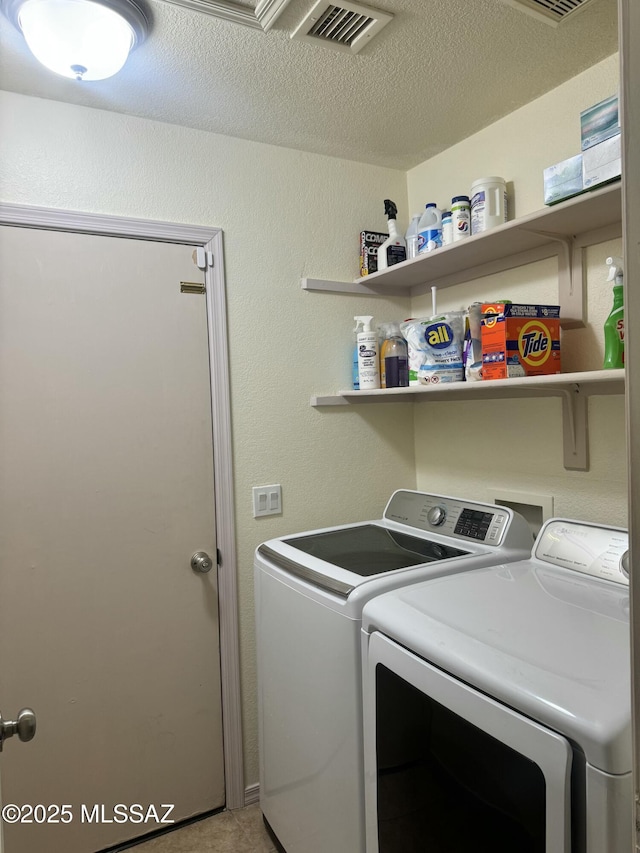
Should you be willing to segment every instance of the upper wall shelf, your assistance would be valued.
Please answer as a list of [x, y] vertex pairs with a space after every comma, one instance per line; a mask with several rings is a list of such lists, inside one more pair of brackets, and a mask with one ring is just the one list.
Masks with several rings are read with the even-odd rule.
[[583, 285], [582, 251], [586, 247], [622, 235], [621, 187], [619, 182], [592, 191], [453, 244], [351, 282], [341, 282], [302, 278], [302, 289], [357, 294], [414, 297], [428, 292], [432, 284], [443, 288], [554, 256], [558, 257], [559, 285], [562, 326], [567, 327], [584, 325], [586, 289]]

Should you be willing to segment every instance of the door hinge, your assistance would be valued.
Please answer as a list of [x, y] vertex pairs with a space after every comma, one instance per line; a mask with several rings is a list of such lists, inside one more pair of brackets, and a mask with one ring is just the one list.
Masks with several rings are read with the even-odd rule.
[[206, 294], [206, 288], [204, 283], [188, 282], [180, 282], [180, 293]]
[[207, 268], [212, 268], [214, 265], [214, 259], [213, 252], [205, 250], [204, 247], [197, 247], [195, 254], [195, 261], [198, 268], [203, 270]]

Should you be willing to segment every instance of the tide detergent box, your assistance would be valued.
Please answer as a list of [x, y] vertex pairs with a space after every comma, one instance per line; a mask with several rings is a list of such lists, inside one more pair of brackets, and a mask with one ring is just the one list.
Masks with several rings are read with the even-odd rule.
[[505, 302], [482, 303], [481, 339], [482, 343], [482, 379], [487, 380], [561, 373], [561, 367], [559, 306], [518, 304]]

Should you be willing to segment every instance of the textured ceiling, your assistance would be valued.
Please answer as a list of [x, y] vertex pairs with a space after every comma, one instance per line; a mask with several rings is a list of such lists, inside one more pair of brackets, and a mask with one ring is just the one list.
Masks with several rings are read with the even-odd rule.
[[[16, 29], [0, 13], [0, 87], [9, 91], [129, 114], [252, 140], [396, 168], [410, 168], [569, 79], [617, 50], [617, 0], [596, 0], [555, 28], [497, 0], [375, 0], [370, 4], [394, 15], [393, 21], [356, 56], [289, 37], [315, 0], [292, 0], [267, 32], [189, 10], [160, 0], [147, 0], [153, 21], [151, 33], [117, 76], [103, 82], [81, 83], [55, 76], [36, 63]], [[241, 0], [243, 7], [256, 8], [250, 0]]]

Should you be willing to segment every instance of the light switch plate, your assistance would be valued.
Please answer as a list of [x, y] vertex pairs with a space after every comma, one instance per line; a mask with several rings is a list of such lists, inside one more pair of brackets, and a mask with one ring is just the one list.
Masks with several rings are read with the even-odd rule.
[[257, 518], [262, 516], [278, 514], [282, 513], [282, 490], [278, 483], [273, 485], [261, 486], [252, 488], [253, 506], [253, 516]]

